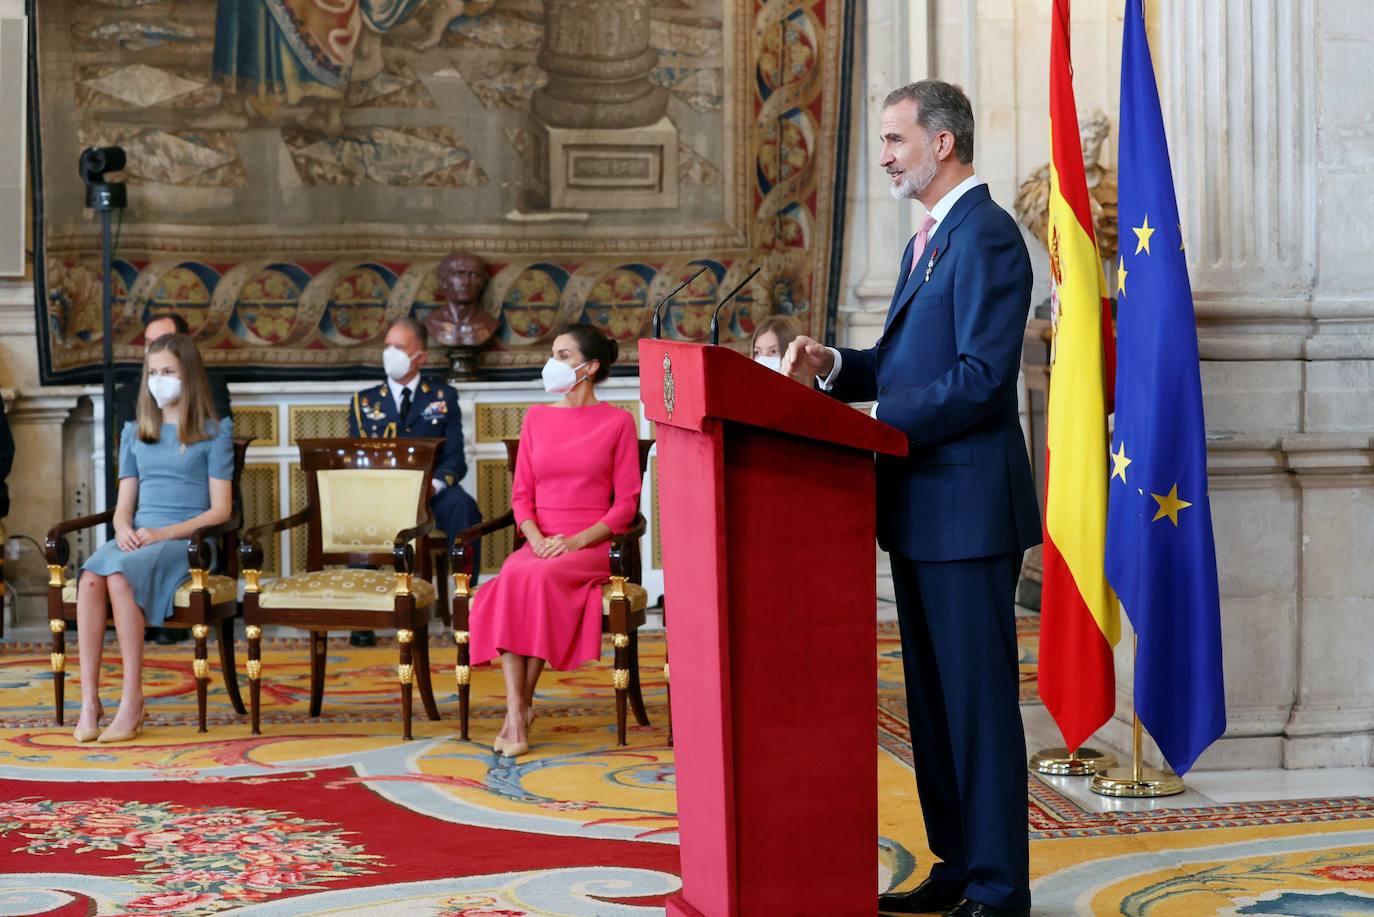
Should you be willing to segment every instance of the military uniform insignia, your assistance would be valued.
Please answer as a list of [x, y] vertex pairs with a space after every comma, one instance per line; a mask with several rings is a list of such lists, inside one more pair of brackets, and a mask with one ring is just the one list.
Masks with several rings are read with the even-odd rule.
[[422, 413], [422, 418], [425, 419], [437, 420], [448, 413], [446, 401], [437, 400], [426, 405]]
[[369, 405], [367, 401], [363, 399], [362, 406], [364, 416], [371, 421], [381, 421], [386, 419], [385, 412], [380, 404]]

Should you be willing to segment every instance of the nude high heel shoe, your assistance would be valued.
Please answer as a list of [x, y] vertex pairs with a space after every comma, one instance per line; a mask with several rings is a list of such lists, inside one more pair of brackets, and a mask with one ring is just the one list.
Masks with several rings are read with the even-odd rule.
[[85, 744], [96, 740], [102, 731], [99, 724], [100, 720], [103, 716], [103, 706], [97, 704], [96, 725], [89, 728], [75, 727], [72, 734], [75, 741], [80, 744]]
[[102, 743], [110, 743], [130, 740], [140, 735], [147, 717], [146, 705], [141, 710], [136, 725], [132, 730], [116, 731], [111, 727], [100, 733], [97, 742]]

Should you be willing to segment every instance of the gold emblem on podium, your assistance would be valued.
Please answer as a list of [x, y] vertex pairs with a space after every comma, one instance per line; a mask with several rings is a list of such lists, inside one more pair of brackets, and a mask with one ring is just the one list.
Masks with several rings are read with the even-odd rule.
[[670, 421], [675, 407], [675, 384], [670, 357], [666, 353], [663, 362], [663, 401], [668, 420]]

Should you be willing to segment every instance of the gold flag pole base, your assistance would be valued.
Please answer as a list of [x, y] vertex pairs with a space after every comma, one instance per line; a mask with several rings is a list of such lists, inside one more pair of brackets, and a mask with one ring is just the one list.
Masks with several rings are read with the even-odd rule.
[[[1143, 728], [1137, 711], [1133, 716], [1132, 763], [1130, 767], [1112, 768], [1096, 775], [1090, 780], [1090, 787], [1093, 792], [1103, 796], [1129, 798], [1153, 798], [1181, 794], [1185, 788], [1183, 780], [1171, 771], [1160, 770], [1144, 766], [1142, 758]], [[1133, 637], [1133, 655], [1138, 649], [1138, 638]]]
[[1183, 780], [1172, 772], [1146, 767], [1115, 767], [1093, 776], [1089, 786], [1093, 792], [1103, 796], [1131, 798], [1153, 798], [1181, 794], [1185, 788]]
[[1029, 763], [1030, 769], [1043, 774], [1058, 776], [1090, 776], [1116, 766], [1118, 761], [1114, 754], [1083, 745], [1071, 754], [1065, 746], [1058, 746], [1041, 749], [1032, 756]]

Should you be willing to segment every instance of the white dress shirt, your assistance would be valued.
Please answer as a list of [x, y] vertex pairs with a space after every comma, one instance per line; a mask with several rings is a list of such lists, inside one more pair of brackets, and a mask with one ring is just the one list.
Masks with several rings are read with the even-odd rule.
[[[929, 212], [935, 221], [928, 234], [927, 239], [933, 239], [941, 223], [961, 197], [969, 191], [985, 183], [974, 174], [968, 177], [940, 198]], [[830, 391], [842, 368], [842, 356], [836, 348], [828, 348], [834, 359], [834, 365], [831, 371], [824, 379], [816, 377], [821, 390]], [[878, 404], [875, 402], [870, 412], [870, 416], [877, 417]], [[907, 278], [900, 278], [899, 283], [904, 286]]]
[[[412, 405], [417, 393], [420, 380], [418, 373], [408, 385], [403, 385], [387, 376], [387, 384], [397, 410], [399, 418], [403, 392], [410, 391]], [[447, 486], [445, 482], [434, 477], [431, 481], [433, 491], [436, 495]], [[398, 434], [400, 425], [404, 423], [405, 417], [400, 417], [398, 424]]]

